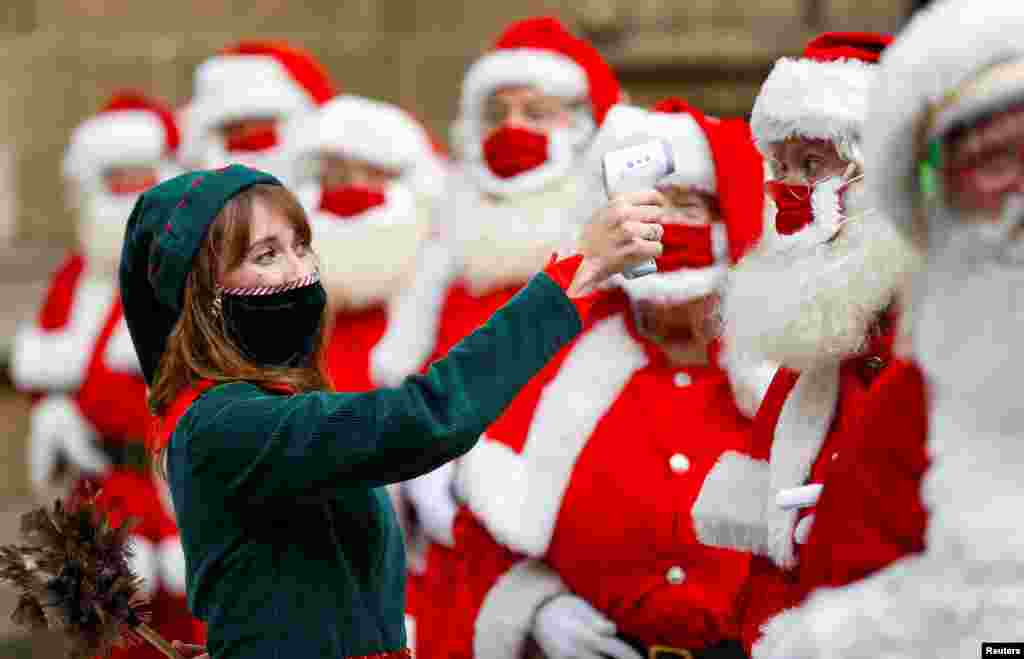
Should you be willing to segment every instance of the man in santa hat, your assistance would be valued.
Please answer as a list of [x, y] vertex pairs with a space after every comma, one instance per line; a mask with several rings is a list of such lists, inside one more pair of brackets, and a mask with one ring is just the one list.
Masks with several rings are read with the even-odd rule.
[[[32, 484], [43, 490], [65, 465], [78, 477], [98, 480], [102, 487], [102, 503], [117, 521], [134, 515], [140, 522], [132, 534], [133, 569], [143, 578], [145, 592], [152, 597], [153, 626], [171, 638], [202, 639], [202, 628], [188, 612], [185, 601], [184, 558], [171, 513], [164, 506], [146, 458], [145, 441], [149, 423], [145, 385], [123, 315], [116, 280], [125, 225], [139, 195], [154, 184], [179, 173], [174, 161], [180, 138], [171, 112], [161, 103], [133, 90], [115, 93], [101, 111], [75, 128], [64, 161], [64, 176], [77, 213], [78, 245], [54, 276], [36, 321], [19, 329], [12, 352], [11, 373], [16, 386], [36, 398], [30, 414], [29, 462]], [[153, 658], [160, 656], [147, 646], [118, 651], [118, 657]]]
[[193, 97], [183, 110], [184, 126], [182, 157], [185, 162], [204, 168], [217, 168], [232, 163], [239, 163], [273, 174], [289, 185], [294, 184], [297, 176], [295, 155], [289, 147], [294, 141], [290, 135], [316, 110], [336, 95], [335, 88], [326, 71], [310, 53], [283, 42], [273, 41], [244, 41], [225, 48], [199, 65], [195, 71]]
[[[371, 361], [376, 384], [393, 385], [441, 355], [483, 322], [549, 261], [551, 254], [574, 235], [575, 209], [580, 197], [579, 164], [584, 151], [605, 115], [621, 96], [615, 75], [590, 44], [572, 34], [557, 20], [548, 16], [514, 22], [498, 38], [494, 47], [473, 63], [463, 79], [458, 116], [452, 129], [459, 169], [450, 176], [432, 231], [437, 235], [422, 248], [412, 285], [393, 301], [386, 333], [374, 349]], [[456, 504], [451, 490], [454, 462], [405, 485], [419, 520], [434, 542], [428, 553], [427, 582], [428, 600], [440, 603], [453, 581], [446, 566], [456, 559], [450, 553]], [[443, 636], [447, 622], [440, 616], [436, 625], [423, 621], [419, 636], [429, 647], [430, 626]]]
[[[468, 585], [457, 608], [466, 616], [464, 647], [449, 656], [519, 657], [532, 639], [549, 659], [613, 657], [620, 659], [691, 656], [714, 658], [744, 657], [734, 622], [736, 598], [746, 578], [750, 554], [703, 545], [693, 530], [690, 514], [709, 470], [724, 450], [749, 451], [751, 421], [737, 408], [727, 376], [710, 353], [712, 296], [730, 265], [756, 241], [761, 231], [763, 166], [745, 121], [711, 119], [682, 102], [671, 98], [658, 104], [653, 112], [616, 106], [595, 142], [592, 179], [601, 180], [600, 157], [607, 151], [662, 138], [671, 146], [676, 171], [658, 181], [654, 199], [661, 204], [665, 251], [654, 274], [632, 280], [618, 279], [622, 293], [596, 315], [600, 318], [525, 390], [460, 465], [457, 484], [464, 502], [456, 523], [457, 548], [463, 556], [461, 577]], [[589, 188], [598, 200], [606, 199], [598, 184]]]
[[807, 567], [801, 552], [815, 519], [814, 505], [830, 466], [848, 450], [864, 404], [892, 361], [896, 288], [915, 264], [914, 252], [890, 225], [863, 203], [863, 165], [859, 139], [867, 111], [867, 92], [877, 69], [877, 59], [891, 38], [878, 34], [828, 33], [811, 40], [800, 58], [781, 58], [764, 83], [753, 108], [751, 126], [759, 148], [771, 167], [772, 179], [766, 184], [772, 202], [766, 215], [765, 237], [732, 271], [721, 309], [725, 351], [741, 356], [740, 363], [754, 356], [781, 365], [756, 414], [753, 453], [726, 452], [712, 471], [698, 502], [697, 535], [709, 544], [754, 552], [742, 623], [743, 640], [748, 649], [759, 639], [763, 623], [799, 600], [801, 571]]
[[[1024, 534], [1018, 521], [1024, 498], [1019, 471], [1024, 463], [1024, 409], [1016, 399], [1021, 362], [1020, 338], [1024, 329], [1024, 164], [1024, 47], [1018, 38], [1024, 28], [1024, 9], [998, 0], [952, 1], [935, 4], [917, 14], [883, 58], [865, 131], [865, 157], [875, 176], [868, 179], [868, 199], [926, 255], [926, 265], [913, 279], [908, 292], [907, 359], [902, 368], [907, 393], [881, 408], [880, 421], [862, 440], [873, 460], [860, 460], [861, 480], [846, 472], [827, 481], [821, 506], [840, 496], [866, 499], [875, 505], [852, 508], [854, 524], [888, 526], [916, 539], [922, 550], [861, 581], [839, 589], [823, 589], [769, 630], [766, 656], [784, 658], [892, 656], [921, 657], [1000, 656], [982, 645], [1024, 639]], [[889, 480], [915, 482], [927, 520], [917, 528], [899, 514], [875, 522], [868, 513], [881, 511], [877, 502], [890, 499]], [[883, 456], [881, 448], [889, 437], [876, 432], [896, 420], [913, 441], [900, 441]]]

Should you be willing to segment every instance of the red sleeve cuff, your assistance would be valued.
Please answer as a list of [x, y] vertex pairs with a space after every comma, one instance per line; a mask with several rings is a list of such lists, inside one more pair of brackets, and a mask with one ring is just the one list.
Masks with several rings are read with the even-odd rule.
[[[544, 271], [563, 291], [567, 292], [583, 259], [582, 254], [560, 259], [554, 254]], [[598, 289], [588, 295], [574, 298], [569, 296], [570, 302], [574, 305], [583, 327], [587, 327], [593, 317], [595, 304], [605, 297], [605, 291]]]

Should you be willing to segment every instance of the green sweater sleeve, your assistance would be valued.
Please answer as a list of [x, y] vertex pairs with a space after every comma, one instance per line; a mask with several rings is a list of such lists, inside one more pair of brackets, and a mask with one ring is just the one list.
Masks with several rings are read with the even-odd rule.
[[185, 441], [191, 475], [225, 490], [226, 496], [251, 503], [286, 498], [329, 498], [348, 488], [374, 487], [419, 476], [468, 451], [523, 387], [582, 328], [576, 309], [560, 287], [544, 274], [539, 274], [483, 326], [454, 346], [446, 357], [433, 364], [426, 375], [409, 377], [401, 386], [362, 393], [315, 392], [288, 396], [270, 394], [248, 383], [235, 383], [214, 388], [192, 405], [176, 430], [173, 442]]

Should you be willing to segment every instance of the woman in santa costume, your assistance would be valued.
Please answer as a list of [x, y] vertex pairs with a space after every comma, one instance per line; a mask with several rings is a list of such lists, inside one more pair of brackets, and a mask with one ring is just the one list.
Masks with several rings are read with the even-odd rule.
[[[735, 624], [736, 598], [748, 572], [749, 554], [703, 545], [695, 535], [690, 516], [708, 472], [724, 450], [749, 451], [750, 423], [735, 404], [727, 376], [709, 352], [712, 334], [711, 297], [728, 269], [758, 238], [761, 230], [763, 166], [745, 121], [712, 119], [678, 100], [668, 99], [649, 112], [635, 108], [615, 107], [595, 143], [593, 180], [600, 180], [600, 156], [610, 150], [661, 138], [670, 144], [677, 169], [656, 186], [664, 198], [665, 251], [656, 274], [617, 282], [619, 290], [597, 315], [599, 319], [529, 386], [459, 465], [457, 485], [466, 504], [457, 517], [456, 534], [466, 584], [459, 607], [465, 639], [449, 657], [517, 658], [534, 640], [547, 658], [743, 657]], [[605, 198], [599, 184], [591, 188], [598, 199]]]
[[[1024, 329], [1024, 231], [1024, 162], [1020, 157], [1024, 134], [1024, 49], [1018, 36], [1024, 31], [1024, 13], [1019, 6], [991, 0], [965, 2], [956, 0], [937, 4], [918, 13], [883, 58], [865, 133], [865, 155], [876, 176], [868, 179], [869, 199], [898, 229], [926, 253], [926, 267], [910, 282], [906, 377], [917, 379], [916, 395], [900, 413], [914, 418], [929, 464], [919, 477], [919, 494], [928, 517], [919, 539], [924, 549], [853, 585], [820, 591], [789, 616], [771, 638], [771, 657], [952, 657], [985, 655], [982, 643], [1024, 639], [1024, 535], [1018, 520], [1024, 497], [1019, 471], [1024, 462], [1021, 440], [1024, 417], [1016, 395], [1021, 367], [1020, 338]], [[869, 481], [884, 482], [890, 471], [879, 461], [865, 464]], [[879, 496], [862, 488], [845, 496]]]
[[[463, 79], [458, 116], [453, 127], [454, 150], [459, 162], [448, 181], [433, 230], [436, 235], [421, 250], [413, 283], [392, 301], [387, 331], [372, 353], [372, 367], [377, 384], [393, 384], [442, 356], [510, 298], [546, 263], [549, 253], [571, 239], [577, 224], [575, 212], [580, 196], [579, 172], [582, 154], [611, 106], [620, 99], [619, 85], [611, 69], [589, 43], [571, 34], [557, 19], [540, 16], [512, 23], [497, 39], [493, 48], [474, 62]], [[428, 600], [440, 603], [454, 584], [448, 567], [455, 559], [450, 552], [456, 503], [451, 488], [454, 466], [451, 462], [442, 469], [404, 485], [418, 518], [433, 542], [428, 551]], [[433, 629], [443, 636], [448, 627], [443, 615], [436, 623], [420, 623], [420, 638], [428, 648]], [[434, 654], [424, 648], [427, 659]]]
[[[184, 599], [184, 562], [178, 532], [150, 473], [144, 444], [150, 422], [141, 370], [126, 326], [117, 287], [116, 274], [126, 222], [140, 193], [177, 172], [174, 161], [180, 138], [170, 111], [160, 102], [133, 91], [116, 92], [100, 112], [76, 127], [64, 159], [64, 175], [77, 212], [78, 246], [54, 275], [36, 322], [20, 329], [14, 339], [11, 370], [16, 387], [36, 397], [31, 413], [29, 447], [31, 479], [36, 488], [44, 489], [64, 462], [81, 478], [96, 479], [103, 488], [101, 501], [118, 521], [132, 515], [141, 522], [133, 529], [133, 569], [143, 579], [145, 592], [151, 597], [154, 628], [172, 637], [202, 640], [202, 629], [187, 611]], [[156, 658], [160, 654], [148, 646], [115, 651], [117, 657], [137, 659]]]
[[189, 167], [214, 168], [233, 163], [244, 164], [273, 174], [288, 182], [295, 182], [300, 173], [294, 151], [294, 132], [322, 106], [337, 95], [336, 87], [323, 67], [309, 52], [284, 42], [251, 40], [231, 45], [201, 63], [195, 71], [193, 96], [181, 111], [183, 131], [182, 159]]
[[801, 571], [809, 568], [801, 552], [815, 519], [814, 503], [830, 468], [848, 449], [864, 404], [892, 361], [896, 289], [916, 261], [910, 247], [881, 217], [863, 204], [863, 167], [859, 138], [867, 110], [867, 92], [876, 71], [878, 56], [891, 39], [883, 35], [829, 32], [811, 41], [800, 58], [781, 58], [763, 85], [753, 108], [751, 124], [758, 146], [771, 166], [772, 180], [766, 184], [772, 202], [767, 213], [764, 239], [732, 271], [721, 309], [725, 350], [747, 358], [756, 355], [782, 367], [774, 377], [755, 418], [753, 453], [726, 452], [712, 471], [701, 496], [696, 523], [699, 538], [709, 544], [754, 552], [741, 630], [748, 649], [759, 639], [763, 623], [799, 600]]

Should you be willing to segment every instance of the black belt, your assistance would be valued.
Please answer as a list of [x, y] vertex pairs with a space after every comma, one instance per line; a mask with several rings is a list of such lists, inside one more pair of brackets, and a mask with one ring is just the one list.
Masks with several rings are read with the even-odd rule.
[[647, 659], [749, 659], [746, 654], [740, 642], [731, 640], [722, 641], [714, 645], [697, 650], [658, 645], [647, 646], [632, 639], [620, 635], [619, 638], [641, 653]]

